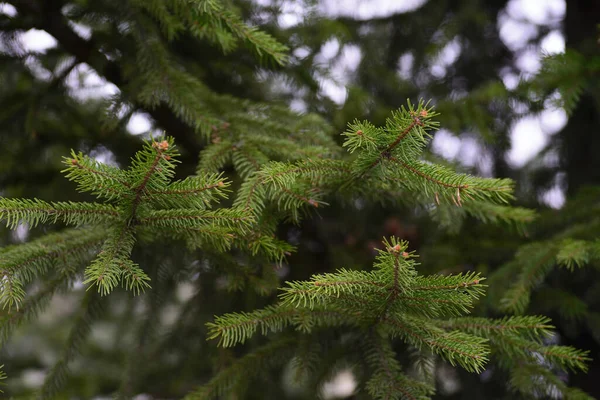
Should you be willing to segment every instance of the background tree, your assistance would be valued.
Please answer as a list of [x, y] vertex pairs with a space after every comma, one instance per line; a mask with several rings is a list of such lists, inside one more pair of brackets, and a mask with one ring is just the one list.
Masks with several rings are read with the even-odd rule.
[[[258, 63], [244, 47], [233, 48], [229, 34], [209, 35], [195, 24], [187, 9], [177, 9], [169, 19], [162, 2], [102, 2], [20, 1], [12, 3], [16, 14], [2, 17], [4, 60], [2, 64], [3, 142], [2, 196], [10, 197], [36, 197], [51, 201], [90, 199], [59, 176], [59, 160], [73, 148], [125, 167], [140, 145], [139, 138], [126, 133], [126, 123], [135, 110], [147, 111], [156, 127], [174, 137], [183, 154], [176, 176], [183, 178], [195, 171], [198, 153], [209, 143], [226, 147], [228, 135], [240, 139], [238, 126], [248, 126], [247, 111], [260, 112], [249, 103], [237, 103], [225, 94], [254, 101], [286, 100], [327, 117], [333, 128], [309, 118], [302, 123], [312, 131], [341, 132], [353, 118], [367, 118], [377, 127], [408, 98], [434, 98], [443, 126], [458, 135], [475, 137], [491, 160], [491, 173], [499, 177], [518, 177], [520, 201], [530, 207], [538, 204], [540, 191], [548, 189], [560, 177], [571, 195], [584, 184], [594, 184], [594, 130], [597, 126], [597, 70], [593, 61], [597, 46], [593, 6], [584, 1], [568, 3], [563, 29], [574, 57], [549, 65], [547, 72], [508, 91], [500, 82], [510, 72], [517, 74], [515, 53], [500, 40], [497, 24], [507, 8], [507, 2], [428, 2], [414, 11], [365, 20], [307, 14], [303, 23], [286, 29], [274, 23], [283, 15], [276, 2], [265, 7], [241, 1], [232, 12], [270, 32], [290, 46], [291, 62], [287, 67]], [[422, 255], [422, 272], [460, 272], [475, 267], [489, 271], [510, 260], [523, 239], [468, 219], [461, 225], [454, 214], [435, 216], [454, 232], [441, 231], [411, 205], [365, 204], [357, 211], [334, 204], [319, 211], [320, 218], [304, 219], [300, 226], [282, 225], [277, 228], [280, 237], [291, 241], [299, 250], [288, 258], [285, 279], [299, 280], [343, 266], [368, 267], [382, 235], [395, 235], [408, 240]], [[272, 300], [261, 296], [279, 284], [265, 269], [259, 278], [223, 279], [222, 271], [203, 270], [197, 301], [204, 305], [194, 314], [195, 322], [179, 321], [187, 328], [178, 330], [166, 344], [183, 346], [190, 353], [212, 354], [214, 345], [196, 340], [206, 335], [203, 324], [219, 313], [256, 309]], [[506, 162], [510, 124], [524, 114], [514, 101], [527, 105], [525, 113], [537, 112], [555, 98], [554, 88], [562, 88], [560, 100], [572, 111], [569, 122], [547, 147], [560, 153], [559, 164], [547, 165], [541, 157], [518, 171]], [[168, 375], [179, 378], [159, 381], [169, 360], [139, 370], [131, 360], [128, 383], [121, 388], [124, 393], [136, 393], [141, 387], [158, 396], [189, 391], [192, 387], [179, 387], [213, 374], [206, 358], [175, 362]], [[144, 333], [131, 356], [153, 357], [153, 325], [160, 310], [178, 308], [187, 285], [169, 300], [147, 298], [146, 311], [135, 309], [127, 294], [115, 295], [101, 321], [120, 338], [132, 314], [148, 316], [134, 329]], [[339, 40], [339, 56], [347, 45], [357, 45], [362, 57], [355, 73], [348, 75], [349, 94], [341, 109], [319, 90], [319, 80], [334, 72], [320, 61], [318, 53], [331, 38]], [[39, 347], [11, 355], [8, 373], [14, 377], [23, 366], [38, 366], [43, 370], [53, 363], [66, 334], [63, 321], [73, 316], [70, 312], [46, 326], [33, 325], [19, 337]], [[115, 389], [110, 369], [127, 359], [122, 348], [131, 343], [124, 339], [112, 348], [105, 364], [95, 366], [106, 373], [70, 375], [68, 388], [75, 393], [99, 393]], [[462, 373], [457, 377], [438, 371], [442, 382], [463, 382], [454, 396], [496, 398], [503, 396], [507, 377], [495, 371], [490, 379]], [[73, 99], [72, 78], [84, 63], [120, 89], [107, 101]], [[591, 323], [567, 337], [573, 319], [555, 320], [563, 339], [579, 348], [592, 349], [592, 357], [598, 360], [597, 330]], [[57, 46], [41, 54], [26, 53], [15, 37], [31, 28], [44, 29], [57, 40]], [[594, 290], [590, 276], [571, 274], [550, 279], [556, 288], [570, 292], [575, 275], [590, 294], [585, 300], [592, 310]], [[460, 44], [460, 53], [442, 74], [431, 69], [437, 54], [455, 42]], [[235, 183], [235, 172], [247, 177], [257, 168], [239, 151], [231, 155], [235, 169], [226, 169]], [[563, 222], [531, 238], [543, 240], [573, 223], [572, 211], [565, 208]], [[589, 375], [569, 380], [594, 395], [596, 364], [592, 364]], [[224, 297], [214, 279], [235, 289], [255, 288], [259, 295], [244, 290]], [[540, 26], [530, 43], [538, 43], [548, 29], [560, 29], [560, 19], [555, 26]], [[177, 260], [178, 265], [188, 265], [191, 277], [200, 267], [191, 260]], [[248, 31], [226, 30], [258, 46]], [[407, 73], [398, 73], [398, 62], [413, 60]], [[594, 239], [595, 230], [588, 226], [578, 239]], [[253, 127], [269, 130], [268, 120], [258, 118]], [[237, 348], [219, 354], [218, 361], [243, 351]], [[170, 257], [181, 257], [176, 248], [159, 249]], [[21, 241], [25, 237], [6, 233], [5, 242]], [[90, 352], [100, 351], [101, 341], [91, 342]], [[280, 60], [276, 54], [261, 53], [268, 61]], [[205, 300], [217, 297], [221, 300], [207, 308]], [[18, 343], [4, 350], [28, 349]], [[30, 240], [44, 233], [40, 230], [31, 232]], [[54, 334], [35, 335], [38, 329]], [[232, 112], [231, 104], [243, 112]]]

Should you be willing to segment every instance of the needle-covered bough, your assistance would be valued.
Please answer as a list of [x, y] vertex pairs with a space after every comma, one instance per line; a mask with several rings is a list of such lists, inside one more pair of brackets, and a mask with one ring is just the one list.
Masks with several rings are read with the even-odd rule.
[[[421, 159], [436, 123], [434, 110], [423, 102], [395, 111], [382, 128], [355, 120], [344, 133], [345, 155], [329, 136], [316, 129], [323, 121], [300, 117], [294, 134], [283, 121], [272, 121], [272, 141], [266, 133], [254, 134], [234, 129], [216, 129], [209, 145], [202, 151], [196, 175], [174, 181], [178, 153], [172, 138], [166, 137], [146, 143], [127, 169], [103, 164], [75, 151], [64, 160], [66, 176], [78, 185], [78, 189], [95, 195], [99, 202], [48, 202], [41, 200], [0, 198], [0, 217], [12, 228], [52, 223], [75, 227], [48, 234], [26, 243], [0, 250], [0, 303], [9, 311], [1, 329], [3, 339], [21, 322], [31, 317], [56, 293], [79, 279], [93, 291], [107, 296], [119, 285], [137, 294], [152, 286], [149, 272], [155, 266], [134, 261], [134, 248], [175, 239], [211, 255], [214, 265], [227, 271], [228, 276], [248, 276], [250, 258], [279, 262], [296, 249], [276, 235], [278, 225], [285, 220], [297, 222], [308, 213], [332, 200], [350, 203], [357, 199], [405, 204], [431, 212], [437, 218], [451, 214], [455, 217], [470, 215], [485, 221], [504, 221], [519, 227], [533, 218], [532, 212], [507, 205], [512, 198], [512, 181], [474, 177]], [[207, 324], [208, 336], [226, 348], [252, 340], [258, 331], [271, 338], [216, 374], [210, 381], [188, 395], [187, 399], [242, 396], [249, 382], [270, 367], [288, 363], [314, 392], [341, 365], [350, 365], [365, 392], [378, 399], [424, 399], [434, 394], [433, 365], [444, 361], [475, 373], [482, 372], [491, 361], [510, 373], [515, 388], [525, 393], [539, 393], [539, 381], [575, 399], [585, 395], [568, 387], [552, 372], [556, 370], [585, 370], [586, 353], [569, 347], [545, 344], [552, 328], [547, 317], [517, 316], [495, 319], [467, 316], [484, 290], [484, 278], [474, 271], [451, 275], [423, 275], [418, 272], [417, 254], [408, 250], [408, 243], [393, 237], [385, 239], [372, 270], [341, 269], [335, 272], [315, 275], [310, 280], [285, 282], [277, 302], [258, 311], [225, 313]], [[254, 281], [261, 291], [279, 283], [276, 274]], [[231, 164], [242, 181], [234, 187], [222, 171]], [[27, 291], [37, 279], [47, 282], [42, 291]], [[221, 202], [233, 192], [234, 197], [230, 207]], [[253, 121], [264, 118], [256, 111]], [[531, 384], [524, 384], [523, 377], [529, 377]]]

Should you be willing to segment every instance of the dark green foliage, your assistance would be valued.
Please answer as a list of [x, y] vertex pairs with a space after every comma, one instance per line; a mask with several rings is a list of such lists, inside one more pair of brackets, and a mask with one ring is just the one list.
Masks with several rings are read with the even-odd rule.
[[[570, 191], [594, 180], [593, 157], [581, 151], [584, 170], [577, 174], [579, 142], [593, 153], [595, 146], [581, 139], [596, 128], [587, 122], [597, 96], [597, 58], [587, 43], [546, 59], [540, 73], [509, 91], [498, 78], [514, 72], [517, 53], [505, 48], [496, 31], [507, 1], [427, 2], [416, 11], [367, 20], [323, 18], [308, 11], [302, 23], [286, 29], [274, 23], [289, 3], [199, 0], [14, 1], [16, 16], [0, 15], [1, 64], [0, 217], [15, 234], [4, 230], [0, 252], [0, 356], [9, 376], [7, 394], [16, 398], [90, 398], [102, 396], [130, 399], [142, 394], [155, 398], [315, 399], [326, 394], [324, 389], [341, 372], [352, 375], [356, 384], [352, 398], [562, 398], [589, 399], [594, 380], [600, 331], [596, 194], [590, 191], [558, 213], [535, 212], [535, 196], [565, 170]], [[581, 125], [556, 134], [540, 157], [519, 171], [505, 162], [510, 124], [551, 104], [564, 106]], [[426, 150], [438, 126], [476, 141], [491, 164], [491, 179], [439, 159]], [[361, 49], [360, 63], [348, 77], [348, 100], [339, 108], [320, 89], [348, 45]], [[84, 64], [120, 89], [106, 100], [73, 100], [67, 77]], [[43, 29], [57, 39], [57, 46], [39, 54], [22, 54], [14, 38], [30, 28]], [[451, 42], [461, 44], [457, 58], [440, 77], [430, 67], [443, 48]], [[124, 131], [130, 116], [139, 110], [150, 116], [153, 130], [136, 137]], [[27, 368], [44, 372], [44, 382], [34, 388], [22, 386]], [[317, 55], [332, 38], [340, 43], [338, 54], [324, 64]], [[574, 40], [572, 16], [581, 10], [568, 4], [567, 42]], [[559, 167], [549, 167], [542, 158], [555, 149], [561, 153]], [[309, 111], [298, 115], [279, 99], [298, 102]], [[411, 70], [398, 73], [400, 57], [413, 56]], [[535, 45], [551, 27], [541, 26], [530, 42]], [[90, 38], [78, 32], [76, 23], [90, 29]], [[417, 98], [432, 98], [438, 112]], [[459, 388], [452, 394], [446, 390], [447, 382]], [[64, 167], [68, 181], [56, 178]]]
[[[361, 122], [349, 125], [344, 146], [357, 155], [346, 159], [325, 159], [266, 163], [245, 179], [231, 208], [208, 209], [212, 203], [225, 197], [226, 184], [221, 174], [199, 172], [199, 176], [172, 182], [177, 155], [172, 138], [148, 142], [127, 170], [103, 166], [79, 154], [65, 160], [67, 176], [79, 184], [79, 188], [108, 199], [114, 206], [90, 203], [58, 205], [37, 201], [0, 199], [4, 218], [12, 228], [22, 223], [56, 222], [59, 216], [65, 222], [77, 225], [101, 224], [104, 242], [97, 256], [85, 270], [83, 284], [95, 286], [102, 295], [109, 294], [119, 283], [136, 294], [149, 287], [150, 276], [131, 258], [138, 229], [146, 238], [163, 236], [170, 230], [188, 240], [198, 240], [191, 246], [210, 251], [224, 252], [249, 237], [253, 255], [260, 251], [279, 260], [290, 248], [282, 242], [260, 240], [261, 231], [278, 220], [265, 220], [268, 209], [274, 208], [282, 218], [288, 216], [299, 222], [301, 209], [326, 204], [320, 199], [340, 191], [351, 198], [354, 193], [371, 193], [374, 199], [390, 190], [387, 182], [392, 180], [407, 196], [418, 193], [413, 201], [460, 206], [475, 203], [505, 203], [511, 196], [509, 180], [483, 179], [455, 173], [450, 169], [416, 161], [427, 139], [427, 130], [437, 125], [430, 120], [436, 114], [422, 103], [399, 110], [382, 130]], [[363, 355], [367, 391], [376, 398], [424, 398], [436, 389], [429, 383], [404, 376], [389, 342], [396, 338], [426, 355], [431, 353], [470, 372], [481, 372], [490, 356], [490, 349], [497, 349], [498, 362], [510, 371], [523, 363], [537, 365], [532, 353], [540, 354], [549, 365], [577, 370], [585, 369], [586, 353], [569, 347], [544, 345], [540, 338], [549, 332], [546, 318], [492, 320], [486, 319], [443, 319], [466, 315], [483, 292], [482, 277], [477, 273], [423, 276], [417, 273], [414, 254], [408, 252], [408, 243], [392, 237], [384, 242], [372, 272], [343, 269], [335, 273], [315, 275], [308, 281], [289, 281], [281, 294], [279, 303], [254, 312], [226, 314], [208, 324], [208, 338], [219, 338], [220, 344], [227, 347], [248, 341], [259, 328], [263, 334], [294, 327], [299, 334], [256, 350], [221, 372], [203, 388], [193, 393], [189, 398], [210, 398], [221, 393], [244, 393], [247, 363], [260, 364], [265, 368], [283, 360], [272, 355], [275, 348], [281, 357], [280, 345], [317, 331], [344, 326], [351, 328], [350, 334], [374, 351]], [[49, 267], [39, 263], [49, 255], [43, 251], [39, 262], [30, 262], [46, 237], [30, 244], [15, 247], [17, 254], [6, 258], [3, 293], [4, 303], [10, 306], [21, 302], [25, 296], [23, 287]], [[66, 364], [80, 345], [95, 311], [84, 308], [69, 336], [63, 356], [50, 373], [42, 389], [43, 396], [50, 397], [65, 381]], [[26, 274], [9, 274], [10, 268], [28, 262], [39, 269]], [[50, 258], [66, 250], [53, 247]], [[82, 243], [70, 243], [69, 251], [74, 251]], [[515, 384], [515, 388], [524, 392], [534, 390]], [[20, 261], [18, 251], [29, 258]], [[521, 292], [518, 301], [527, 297]], [[130, 385], [123, 381], [122, 390]]]
[[[209, 338], [219, 338], [219, 344], [226, 347], [245, 342], [259, 330], [263, 334], [278, 332], [292, 326], [297, 331], [306, 334], [329, 327], [347, 326], [346, 334], [356, 331], [356, 337], [361, 337], [369, 347], [363, 356], [368, 369], [367, 391], [375, 398], [425, 398], [436, 389], [430, 383], [412, 379], [405, 376], [389, 341], [397, 338], [426, 355], [430, 353], [436, 354], [453, 365], [457, 364], [471, 372], [481, 372], [491, 355], [498, 364], [512, 373], [517, 369], [521, 373], [524, 364], [535, 368], [539, 363], [539, 355], [550, 367], [568, 370], [586, 370], [587, 352], [563, 346], [545, 346], [542, 341], [550, 336], [552, 327], [546, 317], [514, 317], [497, 320], [471, 317], [444, 319], [469, 313], [474, 303], [483, 292], [482, 278], [476, 274], [418, 276], [414, 256], [406, 252], [407, 243], [393, 239], [384, 241], [385, 250], [380, 250], [373, 272], [342, 270], [332, 274], [318, 275], [305, 282], [288, 282], [277, 305], [249, 313], [235, 313], [217, 317], [214, 323], [209, 323]], [[524, 393], [534, 393], [538, 389], [513, 383], [514, 388]], [[218, 378], [210, 383], [224, 390], [229, 387], [220, 385]]]
[[[199, 178], [189, 178], [184, 181], [170, 182], [173, 177], [177, 154], [171, 139], [150, 142], [134, 158], [131, 168], [125, 171], [101, 165], [80, 154], [65, 160], [67, 176], [79, 184], [79, 189], [91, 191], [99, 197], [104, 197], [115, 203], [115, 206], [90, 203], [56, 203], [50, 204], [37, 200], [0, 199], [1, 217], [13, 228], [23, 223], [35, 226], [41, 222], [63, 222], [76, 225], [103, 225], [108, 229], [103, 246], [95, 259], [85, 270], [85, 284], [96, 285], [99, 292], [107, 295], [119, 284], [137, 293], [150, 286], [147, 274], [130, 258], [136, 239], [135, 230], [172, 230], [191, 239], [207, 242], [204, 236], [210, 237], [210, 243], [216, 248], [223, 251], [229, 248], [235, 232], [239, 235], [247, 231], [243, 228], [249, 225], [251, 216], [240, 211], [223, 209], [207, 210], [211, 200], [224, 197], [225, 183], [220, 175], [203, 176]], [[11, 305], [22, 300], [24, 293], [21, 287], [30, 280], [31, 273], [21, 277], [17, 275], [10, 275], [10, 284], [5, 283], [8, 289], [2, 292], [3, 303]], [[206, 196], [205, 191], [216, 192], [211, 196]], [[166, 196], [173, 199], [169, 201], [161, 200]]]

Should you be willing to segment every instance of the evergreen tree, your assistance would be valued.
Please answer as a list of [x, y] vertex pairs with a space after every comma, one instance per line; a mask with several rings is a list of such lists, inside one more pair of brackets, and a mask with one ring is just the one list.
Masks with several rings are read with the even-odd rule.
[[[31, 134], [30, 142], [6, 141], [14, 157], [2, 160], [41, 181], [41, 186], [18, 187], [25, 175], [7, 173], [0, 211], [9, 228], [31, 228], [28, 243], [2, 248], [3, 360], [12, 379], [22, 367], [18, 362], [52, 364], [37, 395], [44, 398], [117, 394], [124, 399], [144, 392], [156, 397], [286, 398], [294, 395], [312, 399], [338, 370], [349, 367], [360, 384], [356, 398], [420, 398], [432, 396], [446, 361], [476, 378], [480, 371], [509, 377], [502, 383], [524, 395], [543, 396], [559, 392], [567, 398], [590, 398], [561, 380], [562, 371], [585, 370], [588, 360], [586, 352], [549, 343], [552, 327], [546, 317], [524, 316], [504, 317], [477, 309], [479, 317], [466, 317], [484, 291], [484, 278], [475, 271], [427, 274], [416, 268], [414, 245], [393, 236], [384, 240], [372, 271], [366, 258], [354, 261], [337, 237], [326, 241], [318, 237], [333, 230], [326, 225], [348, 218], [348, 214], [375, 215], [382, 209], [407, 210], [416, 218], [452, 227], [478, 220], [522, 228], [534, 216], [530, 210], [507, 206], [512, 197], [512, 182], [507, 179], [486, 179], [458, 173], [424, 152], [437, 116], [432, 108], [422, 103], [391, 113], [380, 109], [374, 123], [355, 121], [347, 126], [342, 147], [332, 125], [313, 114], [298, 115], [270, 102], [268, 87], [252, 77], [254, 61], [235, 46], [244, 43], [274, 70], [286, 59], [286, 49], [269, 36], [245, 24], [239, 13], [252, 20], [244, 3], [239, 10], [215, 1], [177, 1], [68, 3], [53, 1], [15, 1], [16, 17], [3, 17], [4, 40], [10, 45], [2, 77], [8, 81], [6, 124], [12, 132]], [[84, 61], [121, 89], [109, 103], [90, 101], [81, 106], [70, 100], [64, 82], [68, 72]], [[60, 139], [41, 161], [76, 148], [60, 167], [83, 193], [45, 191], [47, 177], [22, 160], [46, 149], [42, 142]], [[47, 30], [61, 43], [58, 48], [34, 58], [53, 76], [49, 80], [27, 68], [13, 35], [31, 26]], [[44, 317], [52, 298], [69, 298], [76, 308], [44, 329], [57, 332], [38, 346], [50, 350], [61, 343], [63, 350], [42, 362], [23, 345], [34, 329], [44, 328], [34, 317]], [[139, 140], [124, 134], [124, 124], [135, 109], [147, 111], [168, 136], [148, 141], [127, 166]], [[557, 239], [551, 247], [558, 262], [568, 266], [594, 260], [594, 244]], [[116, 328], [109, 346], [93, 340], [94, 327], [104, 324]], [[525, 308], [530, 282], [521, 278], [513, 288], [498, 295], [508, 299], [521, 281], [518, 312]], [[98, 155], [100, 145], [108, 145], [114, 156], [113, 165], [102, 164], [79, 150]], [[89, 25], [94, 33], [87, 40], [73, 31], [73, 22]], [[449, 119], [458, 114], [451, 103], [435, 100]], [[345, 116], [351, 108], [333, 118], [337, 126], [365, 112]], [[530, 261], [545, 243], [522, 249]], [[16, 384], [8, 395], [30, 394]], [[313, 249], [327, 242], [329, 254]], [[277, 369], [287, 371], [280, 386]], [[258, 326], [268, 338], [254, 336]], [[328, 102], [314, 101], [314, 111]], [[311, 258], [323, 259], [311, 267]]]
[[[2, 302], [7, 310], [2, 326], [4, 337], [26, 317], [34, 315], [55, 290], [77, 278], [80, 266], [96, 245], [101, 247], [92, 262], [84, 268], [84, 284], [106, 296], [119, 284], [137, 294], [150, 286], [148, 273], [130, 258], [137, 238], [156, 242], [184, 239], [189, 248], [215, 254], [215, 270], [223, 263], [217, 253], [228, 252], [233, 275], [244, 275], [234, 264], [243, 260], [231, 255], [232, 248], [279, 261], [291, 250], [290, 245], [272, 238], [274, 225], [282, 218], [298, 219], [304, 207], [319, 207], [326, 195], [336, 193], [344, 199], [403, 195], [408, 202], [461, 207], [477, 216], [493, 213], [519, 224], [531, 215], [524, 210], [513, 209], [501, 204], [510, 199], [510, 181], [456, 174], [447, 168], [417, 160], [428, 136], [427, 130], [435, 127], [434, 112], [420, 103], [416, 108], [410, 105], [394, 114], [384, 129], [359, 121], [349, 125], [344, 146], [358, 155], [349, 159], [307, 158], [297, 161], [268, 161], [247, 176], [238, 191], [232, 207], [208, 209], [213, 201], [225, 196], [226, 183], [221, 175], [199, 168], [198, 175], [170, 183], [178, 155], [170, 138], [150, 142], [137, 153], [129, 169], [123, 170], [101, 164], [75, 152], [65, 160], [67, 176], [85, 190], [107, 200], [109, 204], [13, 199], [0, 199], [1, 216], [10, 227], [51, 222], [81, 227], [41, 237], [30, 243], [7, 248], [2, 252], [3, 268]], [[508, 318], [500, 320], [464, 318], [446, 319], [463, 316], [482, 293], [482, 277], [477, 273], [419, 276], [405, 242], [390, 238], [378, 257], [375, 272], [340, 270], [334, 274], [317, 275], [307, 282], [289, 282], [278, 304], [249, 313], [227, 314], [208, 324], [208, 335], [227, 347], [248, 340], [260, 325], [262, 332], [279, 331], [292, 324], [298, 332], [258, 348], [216, 375], [207, 386], [191, 393], [187, 398], [210, 398], [221, 393], [230, 396], [230, 389], [242, 396], [249, 389], [242, 383], [249, 377], [247, 357], [257, 369], [289, 360], [280, 356], [304, 357], [302, 343], [310, 333], [310, 344], [327, 348], [340, 341], [339, 334], [320, 339], [324, 327], [350, 326], [360, 328], [338, 345], [351, 346], [336, 357], [300, 361], [308, 371], [356, 359], [365, 364], [366, 391], [376, 398], [427, 398], [436, 388], [423, 377], [419, 380], [405, 375], [388, 340], [398, 337], [417, 350], [417, 357], [431, 358], [430, 353], [473, 372], [481, 372], [490, 352], [487, 342], [497, 351], [498, 362], [515, 373], [514, 388], [535, 394], [540, 388], [523, 382], [523, 375], [537, 376], [541, 367], [533, 352], [540, 354], [552, 367], [585, 369], [586, 353], [566, 346], [545, 346], [541, 339], [549, 334], [548, 320], [543, 317]], [[81, 313], [70, 334], [62, 358], [49, 373], [40, 395], [48, 397], [60, 391], [68, 363], [97, 312], [89, 305], [101, 301], [92, 293], [83, 297]], [[38, 276], [50, 273], [44, 280], [55, 283], [41, 292], [44, 296], [26, 296], [24, 288]], [[582, 397], [583, 393], [567, 388], [551, 374], [545, 374], [546, 384], [551, 381], [564, 395]], [[358, 345], [366, 347], [361, 358], [349, 350]], [[241, 162], [238, 175], [244, 176], [248, 165]], [[317, 380], [307, 387], [319, 388], [322, 383]], [[203, 156], [213, 155], [210, 146]]]

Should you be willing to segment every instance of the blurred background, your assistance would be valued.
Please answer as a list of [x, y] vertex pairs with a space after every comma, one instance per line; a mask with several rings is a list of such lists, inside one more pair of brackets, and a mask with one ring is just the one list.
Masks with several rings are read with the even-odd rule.
[[[225, 55], [215, 46], [184, 34], [167, 43], [172, 59], [216, 93], [289, 106], [298, 113], [316, 113], [328, 120], [337, 134], [343, 132], [347, 123], [358, 117], [382, 126], [390, 113], [410, 100], [430, 99], [437, 109], [442, 129], [434, 133], [428, 157], [478, 175], [513, 178], [516, 182], [516, 204], [540, 210], [540, 219], [523, 235], [508, 227], [489, 225], [467, 219], [461, 225], [438, 223], [408, 207], [357, 203], [352, 210], [335, 203], [296, 226], [281, 226], [281, 235], [299, 248], [279, 273], [280, 279], [299, 279], [342, 267], [368, 268], [382, 236], [396, 235], [411, 242], [411, 248], [420, 252], [423, 273], [477, 270], [492, 276], [526, 244], [568, 234], [591, 241], [599, 235], [600, 155], [600, 2], [591, 0], [299, 0], [227, 1], [252, 25], [259, 26], [289, 46], [290, 62], [282, 67], [261, 64], [243, 46]], [[152, 16], [133, 0], [17, 0], [0, 4], [0, 195], [8, 197], [35, 197], [50, 201], [88, 199], [61, 175], [61, 156], [67, 156], [71, 148], [86, 152], [106, 163], [126, 166], [143, 139], [167, 132], [183, 150], [179, 178], [193, 173], [205, 143], [190, 125], [164, 103], [150, 108], [136, 97], [136, 84], [127, 78], [136, 75], [135, 45], [130, 28], [147, 12], [145, 23], [152, 24]], [[218, 269], [201, 269], [202, 254], [179, 254], [175, 249], [154, 250], [184, 266], [181, 273], [167, 283], [172, 293], [159, 304], [145, 295], [134, 299], [124, 292], [106, 299], [79, 356], [73, 359], [65, 388], [57, 398], [111, 398], [126, 374], [131, 399], [176, 398], [207, 379], [222, 360], [241, 354], [238, 348], [226, 353], [205, 340], [204, 323], [219, 313], [257, 308], [272, 301], [275, 295], [228, 290]], [[558, 330], [556, 341], [591, 351], [590, 373], [563, 377], [570, 383], [600, 398], [600, 271], [592, 266], [574, 271], [555, 270], [539, 283], [526, 313], [550, 314]], [[38, 389], [58, 359], [85, 288], [77, 281], [72, 289], [56, 296], [39, 317], [23, 325], [11, 340], [3, 343], [0, 360], [10, 378], [6, 395], [23, 396]], [[512, 399], [502, 372], [491, 369], [479, 376], [448, 368], [438, 370], [438, 397], [452, 399]], [[325, 385], [321, 394], [327, 398], [359, 398], [351, 370], [342, 370]], [[275, 373], [273, 387], [247, 398], [311, 398]], [[14, 232], [1, 228], [0, 245], [20, 243], [54, 228], [21, 229]], [[491, 295], [479, 312], [492, 316], [500, 316]], [[139, 259], [153, 256], [140, 250]], [[560, 295], [563, 303], [549, 302]]]

